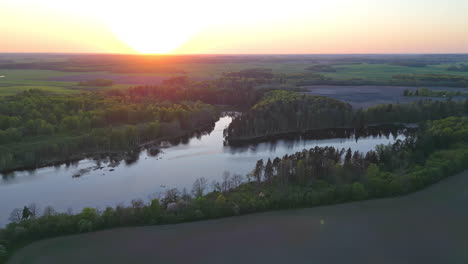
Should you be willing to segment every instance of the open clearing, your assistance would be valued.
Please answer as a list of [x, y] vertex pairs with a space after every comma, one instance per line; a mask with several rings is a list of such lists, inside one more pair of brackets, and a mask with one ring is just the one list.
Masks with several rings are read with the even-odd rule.
[[466, 206], [468, 202], [468, 171], [434, 185], [422, 191], [407, 196], [298, 210], [269, 212], [237, 217], [175, 225], [123, 228], [41, 241], [28, 246], [20, 251], [11, 259], [10, 263], [222, 263], [380, 263], [435, 263], [468, 263], [468, 210]]

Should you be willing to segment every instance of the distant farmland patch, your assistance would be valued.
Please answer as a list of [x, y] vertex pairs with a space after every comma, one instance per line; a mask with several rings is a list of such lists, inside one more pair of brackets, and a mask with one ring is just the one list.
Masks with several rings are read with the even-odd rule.
[[58, 76], [49, 78], [49, 80], [58, 81], [63, 81], [83, 83], [87, 83], [91, 80], [108, 80], [114, 82], [112, 83], [125, 84], [141, 85], [150, 84], [158, 84], [169, 77], [164, 76], [144, 75], [126, 75], [104, 74], [83, 74], [79, 75], [74, 75]]
[[[417, 96], [403, 96], [405, 90], [413, 92], [417, 90], [417, 87], [394, 86], [345, 86], [323, 85], [314, 85], [312, 86], [303, 86], [307, 89], [309, 94], [329, 97], [349, 103], [355, 107], [361, 107], [365, 108], [380, 104], [408, 103], [428, 98]], [[436, 88], [440, 91], [445, 91], [443, 90], [454, 92], [460, 91], [461, 92], [466, 90], [463, 88]], [[454, 97], [453, 100], [464, 99], [464, 97]], [[431, 98], [434, 100], [446, 100], [443, 98]]]
[[[80, 74], [76, 75], [54, 76], [47, 79], [53, 81], [72, 82], [83, 83], [96, 80], [106, 80], [111, 81], [115, 84], [141, 85], [149, 85], [160, 84], [164, 80], [168, 79], [172, 76], [162, 75], [135, 75], [113, 74], [109, 74], [104, 73], [100, 74]], [[205, 78], [190, 78], [193, 80], [201, 80]], [[93, 86], [101, 86], [99, 85], [90, 85]]]

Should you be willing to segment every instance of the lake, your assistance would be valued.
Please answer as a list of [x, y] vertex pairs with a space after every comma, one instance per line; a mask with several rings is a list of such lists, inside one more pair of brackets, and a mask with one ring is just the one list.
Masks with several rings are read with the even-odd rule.
[[[393, 143], [398, 139], [405, 139], [404, 134], [368, 136], [326, 139], [308, 139], [300, 138], [246, 145], [241, 147], [224, 146], [223, 131], [233, 119], [227, 115], [217, 121], [213, 130], [208, 134], [191, 138], [187, 141], [164, 149], [158, 156], [150, 155], [146, 150], [140, 153], [137, 160], [131, 163], [122, 162], [118, 164], [107, 162], [102, 162], [97, 166], [97, 161], [88, 159], [83, 160], [71, 165], [52, 166], [30, 171], [21, 171], [1, 176], [0, 183], [0, 225], [6, 224], [10, 213], [14, 208], [20, 208], [31, 203], [36, 203], [40, 213], [48, 204], [58, 211], [66, 211], [70, 209], [77, 213], [84, 207], [96, 207], [103, 210], [106, 206], [115, 206], [119, 204], [127, 204], [133, 199], [141, 198], [145, 200], [159, 196], [166, 190], [170, 188], [186, 188], [189, 192], [193, 183], [198, 177], [204, 177], [211, 181], [216, 180], [220, 181], [224, 173], [245, 175], [253, 169], [257, 160], [279, 157], [318, 146], [332, 146], [338, 148], [349, 148], [363, 152], [374, 149], [376, 145]], [[75, 177], [81, 169], [82, 176]]]

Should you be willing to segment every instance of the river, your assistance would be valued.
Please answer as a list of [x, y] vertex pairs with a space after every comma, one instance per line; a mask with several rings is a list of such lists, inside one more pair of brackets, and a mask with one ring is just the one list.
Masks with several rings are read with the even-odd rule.
[[[165, 149], [158, 156], [152, 156], [146, 151], [142, 151], [135, 162], [129, 163], [112, 164], [103, 162], [98, 167], [95, 160], [86, 159], [71, 165], [52, 166], [30, 171], [22, 171], [0, 176], [0, 226], [7, 223], [10, 212], [15, 208], [20, 208], [31, 203], [36, 203], [39, 213], [48, 205], [61, 212], [71, 210], [76, 213], [84, 207], [95, 207], [102, 209], [108, 206], [115, 206], [119, 204], [128, 204], [130, 200], [140, 198], [145, 200], [159, 196], [166, 190], [170, 188], [186, 188], [189, 192], [194, 181], [200, 177], [206, 177], [209, 181], [220, 180], [224, 173], [245, 175], [253, 169], [257, 160], [279, 157], [317, 146], [332, 146], [338, 148], [349, 148], [363, 152], [374, 149], [377, 144], [389, 144], [398, 139], [404, 139], [405, 135], [391, 136], [375, 136], [327, 139], [316, 140], [312, 139], [300, 139], [278, 140], [274, 142], [267, 142], [238, 147], [224, 146], [223, 131], [233, 119], [227, 115], [217, 121], [213, 130], [208, 134], [198, 137], [190, 138], [187, 142], [178, 144]], [[78, 177], [73, 177], [80, 170], [89, 171]]]

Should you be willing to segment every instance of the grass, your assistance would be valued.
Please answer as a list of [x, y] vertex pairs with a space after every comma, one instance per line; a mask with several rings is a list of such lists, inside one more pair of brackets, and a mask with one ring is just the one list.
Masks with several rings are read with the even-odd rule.
[[101, 72], [93, 72], [89, 73], [77, 72], [65, 72], [46, 70], [22, 70], [0, 69], [0, 76], [6, 76], [0, 79], [0, 96], [7, 96], [12, 95], [31, 89], [40, 89], [48, 92], [60, 94], [72, 94], [77, 93], [81, 90], [91, 90], [115, 88], [120, 89], [127, 88], [132, 85], [124, 84], [116, 84], [111, 87], [101, 88], [103, 87], [86, 87], [78, 86], [76, 82], [54, 81], [49, 80], [49, 78], [64, 76], [90, 74], [103, 73]]
[[428, 73], [439, 74], [456, 75], [468, 77], [468, 72], [459, 72], [447, 71], [446, 68], [450, 65], [446, 64], [436, 65], [431, 65], [424, 67], [408, 67], [395, 65], [383, 64], [356, 64], [354, 65], [339, 65], [335, 66], [338, 72], [328, 73], [322, 73], [325, 75], [332, 78], [341, 80], [357, 78], [374, 81], [391, 80], [393, 75], [402, 74], [424, 74]]

